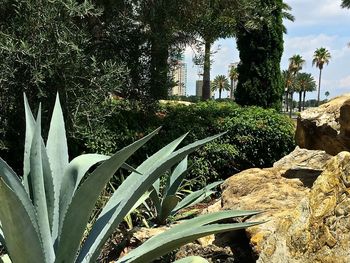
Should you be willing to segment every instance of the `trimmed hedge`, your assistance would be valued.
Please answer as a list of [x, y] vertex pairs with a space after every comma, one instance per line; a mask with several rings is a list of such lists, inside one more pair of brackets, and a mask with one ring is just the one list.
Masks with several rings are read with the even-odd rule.
[[132, 164], [136, 165], [138, 162], [162, 147], [167, 143], [187, 132], [189, 133], [184, 142], [185, 144], [222, 132], [228, 132], [220, 138], [197, 151], [191, 158], [193, 165], [190, 175], [190, 179], [197, 179], [201, 185], [220, 179], [224, 179], [241, 170], [253, 167], [268, 167], [292, 150], [295, 146], [293, 137], [294, 133], [294, 126], [291, 120], [287, 117], [278, 113], [274, 110], [268, 110], [257, 107], [241, 107], [231, 102], [217, 102], [213, 101], [196, 103], [188, 106], [179, 104], [170, 104], [162, 105], [152, 113], [146, 112], [136, 105], [132, 105], [127, 101], [119, 101], [106, 106], [111, 113], [104, 123], [99, 123], [99, 126], [92, 129], [94, 133], [87, 132], [81, 133], [89, 151], [110, 154], [116, 150], [138, 139], [159, 126], [163, 126], [159, 135], [134, 157]]

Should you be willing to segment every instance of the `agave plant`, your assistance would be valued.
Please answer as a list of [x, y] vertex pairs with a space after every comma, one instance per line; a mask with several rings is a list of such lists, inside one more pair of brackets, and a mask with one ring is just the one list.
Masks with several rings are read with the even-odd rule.
[[[39, 106], [38, 115], [35, 121], [26, 99], [25, 100], [26, 128], [23, 179], [22, 183], [13, 170], [0, 157], [0, 220], [1, 224], [0, 239], [9, 256], [0, 259], [16, 263], [51, 263], [96, 262], [103, 245], [140, 198], [161, 175], [185, 158], [188, 154], [204, 144], [218, 137], [219, 135], [200, 140], [177, 150], [176, 149], [185, 136], [178, 138], [160, 150], [145, 161], [129, 175], [113, 194], [102, 210], [88, 234], [87, 238], [83, 241], [85, 231], [96, 202], [108, 181], [133, 153], [158, 133], [159, 129], [119, 151], [111, 157], [94, 154], [81, 155], [69, 162], [64, 123], [61, 107], [57, 96], [46, 144], [41, 137], [41, 111]], [[226, 231], [245, 228], [258, 223], [213, 224], [225, 218], [254, 215], [258, 211], [224, 211], [198, 217], [176, 226], [165, 233], [152, 238], [116, 262], [150, 262], [184, 244], [206, 235]], [[89, 176], [85, 175], [90, 168], [102, 162]], [[199, 258], [189, 258], [179, 262], [195, 262]]]
[[202, 189], [192, 192], [186, 196], [181, 200], [178, 193], [179, 189], [185, 178], [188, 172], [188, 156], [186, 156], [175, 168], [171, 174], [165, 181], [164, 189], [161, 189], [160, 184], [160, 178], [153, 184], [149, 194], [151, 200], [154, 205], [156, 212], [156, 223], [162, 225], [166, 224], [168, 219], [174, 216], [184, 208], [188, 208], [197, 204], [201, 202], [206, 198], [216, 192], [211, 190], [223, 182], [221, 181], [215, 182], [208, 185]]

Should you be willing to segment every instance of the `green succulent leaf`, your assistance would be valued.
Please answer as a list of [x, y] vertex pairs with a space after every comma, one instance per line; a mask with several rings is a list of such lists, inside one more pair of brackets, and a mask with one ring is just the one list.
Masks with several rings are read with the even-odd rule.
[[188, 156], [187, 156], [177, 165], [172, 174], [168, 179], [167, 187], [165, 196], [171, 195], [175, 195], [177, 192], [183, 180], [187, 173], [188, 160]]
[[[109, 159], [102, 163], [81, 185], [77, 190], [68, 209], [63, 222], [61, 234], [59, 241], [59, 246], [57, 252], [56, 262], [74, 262], [81, 241], [87, 224], [96, 202], [100, 194], [109, 180], [114, 174], [133, 153], [158, 133], [159, 128], [150, 134], [130, 145], [124, 148], [115, 154]], [[133, 189], [128, 189], [128, 192], [132, 192]], [[128, 194], [123, 193], [124, 196]], [[78, 213], [75, 211], [81, 211]], [[127, 214], [126, 212], [123, 217]]]
[[[179, 162], [187, 155], [206, 143], [219, 137], [223, 134], [219, 134], [190, 144], [172, 153], [159, 164], [152, 167], [149, 171], [143, 172], [143, 176], [136, 175], [134, 176], [130, 175], [116, 191], [114, 194], [116, 197], [110, 205], [105, 207], [93, 227], [91, 232], [86, 241], [78, 258], [78, 262], [90, 262], [96, 260], [99, 254], [100, 249], [109, 236], [119, 224], [130, 210], [134, 204], [149, 188], [159, 177], [174, 165]], [[137, 168], [138, 171], [142, 172], [141, 169]], [[111, 224], [106, 224], [105, 222], [109, 222]], [[134, 191], [130, 191], [131, 188]]]
[[29, 263], [46, 262], [43, 252], [40, 239], [37, 232], [25, 207], [14, 191], [6, 184], [4, 179], [0, 177], [0, 200], [7, 200], [2, 202], [0, 208], [0, 218], [3, 233], [6, 238], [6, 248], [11, 257], [13, 263], [20, 263], [24, 262]]
[[219, 181], [210, 184], [202, 189], [191, 193], [188, 195], [178, 203], [176, 207], [173, 209], [172, 214], [174, 214], [181, 210], [181, 209], [192, 206], [199, 203], [212, 194], [216, 192], [210, 190], [221, 184], [224, 181]]
[[15, 172], [8, 165], [4, 160], [0, 158], [0, 176], [4, 181], [11, 189], [17, 195], [18, 199], [20, 199], [28, 214], [35, 229], [38, 230], [38, 226], [36, 217], [36, 213], [28, 194], [27, 193]]
[[176, 206], [180, 200], [176, 195], [169, 195], [171, 196], [166, 196], [163, 201], [162, 201], [160, 214], [157, 217], [157, 221], [161, 224], [166, 224], [166, 221], [167, 219], [170, 215], [172, 211]]
[[245, 223], [239, 223], [219, 224], [215, 222], [225, 219], [241, 216], [250, 216], [259, 213], [258, 211], [224, 211], [210, 214], [202, 215], [196, 218], [183, 222], [160, 234], [151, 238], [141, 245], [129, 253], [124, 257], [117, 261], [117, 263], [122, 263], [131, 262], [133, 263], [150, 262], [180, 246], [193, 241], [204, 236], [212, 234], [216, 234], [228, 231], [242, 229], [259, 224], [261, 222]]
[[30, 150], [33, 136], [35, 128], [35, 121], [31, 110], [26, 96], [24, 93], [24, 97], [25, 119], [26, 126], [25, 137], [24, 154], [23, 175], [23, 182], [26, 192], [27, 190], [28, 195], [30, 195], [30, 184], [31, 186], [30, 177]]
[[59, 221], [59, 209], [60, 191], [65, 170], [68, 164], [68, 149], [63, 115], [60, 103], [58, 94], [57, 93], [54, 109], [52, 115], [46, 148], [51, 167], [53, 177], [54, 191], [54, 219], [52, 231], [52, 236], [55, 241], [58, 235]]
[[55, 254], [53, 249], [53, 245], [50, 226], [46, 197], [45, 189], [43, 159], [42, 155], [43, 147], [42, 149], [41, 126], [41, 107], [39, 106], [38, 116], [32, 142], [30, 154], [30, 168], [31, 178], [33, 193], [33, 201], [37, 216], [39, 230], [39, 234], [45, 254], [45, 258], [47, 262], [54, 262]]
[[184, 258], [174, 261], [173, 263], [210, 263], [207, 260], [201, 257], [197, 256], [192, 256]]
[[72, 160], [68, 165], [62, 180], [62, 184], [59, 203], [60, 213], [59, 218], [60, 216], [60, 224], [59, 228], [61, 231], [64, 217], [67, 211], [68, 207], [79, 184], [86, 173], [90, 168], [98, 163], [106, 160], [110, 158], [109, 156], [97, 154], [85, 154], [77, 157]]

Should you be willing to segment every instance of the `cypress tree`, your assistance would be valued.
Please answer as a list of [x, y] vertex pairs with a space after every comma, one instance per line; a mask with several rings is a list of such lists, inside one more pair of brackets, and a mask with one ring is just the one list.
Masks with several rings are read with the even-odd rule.
[[247, 28], [246, 23], [238, 23], [237, 28], [237, 47], [240, 52], [240, 62], [238, 66], [238, 83], [235, 96], [237, 102], [241, 105], [255, 105], [267, 108], [273, 108], [280, 109], [283, 91], [283, 87], [281, 78], [280, 63], [283, 51], [283, 37], [284, 27], [282, 22], [283, 12], [283, 4], [282, 0], [257, 0], [255, 7], [251, 11], [250, 17], [255, 17], [255, 26]]

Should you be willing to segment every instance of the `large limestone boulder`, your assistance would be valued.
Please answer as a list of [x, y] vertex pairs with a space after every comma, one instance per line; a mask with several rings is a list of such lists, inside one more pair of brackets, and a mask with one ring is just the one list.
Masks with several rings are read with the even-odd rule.
[[[228, 179], [223, 186], [222, 209], [258, 209], [266, 212], [248, 219], [248, 221], [267, 221], [263, 224], [247, 229], [246, 233], [255, 254], [256, 262], [271, 263], [307, 263], [311, 262], [332, 263], [341, 263], [350, 262], [350, 152], [342, 152], [333, 158], [321, 151], [310, 151], [297, 148], [293, 153], [275, 164], [273, 168], [263, 169], [252, 169], [244, 171]], [[311, 174], [315, 180], [312, 185], [310, 180], [304, 180]], [[289, 175], [293, 171], [294, 176]]]
[[345, 95], [332, 99], [331, 101], [316, 108], [307, 109], [301, 113], [297, 121], [297, 128], [295, 138], [298, 145], [302, 148], [324, 150], [330, 154], [335, 155], [342, 151], [350, 151], [350, 94], [345, 94]]

